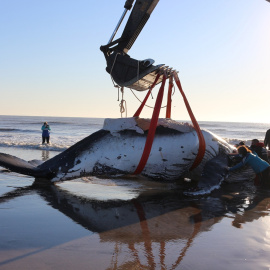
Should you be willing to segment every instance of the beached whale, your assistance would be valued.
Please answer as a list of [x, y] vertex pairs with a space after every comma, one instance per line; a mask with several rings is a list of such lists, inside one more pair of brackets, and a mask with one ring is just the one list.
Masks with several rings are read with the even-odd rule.
[[[132, 118], [122, 118], [120, 119], [105, 119], [103, 128], [80, 141], [63, 152], [49, 160], [41, 164], [26, 161], [4, 153], [0, 153], [0, 166], [4, 167], [12, 171], [37, 178], [49, 179], [51, 182], [69, 180], [87, 176], [106, 175], [104, 176], [123, 175], [132, 175], [136, 169], [142, 155], [150, 122], [150, 119]], [[193, 171], [189, 171], [196, 157], [199, 146], [199, 142], [197, 134], [194, 128], [190, 124], [177, 122], [169, 119], [159, 119], [151, 152], [148, 160], [141, 174], [142, 175], [154, 179], [165, 181], [171, 181], [186, 177], [193, 179], [205, 178], [202, 180], [210, 183], [210, 179], [216, 172], [220, 176], [224, 171], [227, 166], [227, 159], [226, 154], [232, 152], [233, 148], [222, 139], [207, 130], [202, 130], [206, 145], [206, 150], [202, 161]], [[208, 175], [206, 173], [208, 167]]]

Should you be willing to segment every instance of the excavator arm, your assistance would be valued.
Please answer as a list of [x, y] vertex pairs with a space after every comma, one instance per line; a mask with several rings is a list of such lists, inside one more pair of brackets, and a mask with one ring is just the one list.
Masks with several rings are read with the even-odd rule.
[[[129, 53], [128, 52], [134, 43], [144, 26], [150, 17], [151, 14], [154, 9], [159, 1], [160, 0], [137, 0], [133, 8], [129, 18], [123, 32], [121, 37], [117, 41], [117, 45], [115, 49], [116, 49], [125, 53]], [[127, 0], [124, 7], [126, 11], [131, 9], [134, 0]], [[112, 41], [112, 37], [109, 41], [110, 42]], [[110, 43], [109, 44], [106, 46], [110, 46]]]
[[[132, 8], [134, 0], [127, 0], [124, 6], [125, 10], [118, 23], [107, 45], [99, 47], [104, 54], [107, 64], [106, 70], [117, 84], [122, 87], [128, 87], [140, 91], [146, 90], [153, 84], [160, 68], [165, 65], [153, 65], [154, 60], [150, 59], [142, 60], [137, 60], [130, 57], [127, 53], [131, 48], [150, 16], [159, 1], [160, 0], [136, 0], [135, 4], [130, 15], [126, 25], [120, 38], [114, 41], [113, 39], [128, 10]], [[162, 75], [156, 83], [157, 84], [162, 81]]]

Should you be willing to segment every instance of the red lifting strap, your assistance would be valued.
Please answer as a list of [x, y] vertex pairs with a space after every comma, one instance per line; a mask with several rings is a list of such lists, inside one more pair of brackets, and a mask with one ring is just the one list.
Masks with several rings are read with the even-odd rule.
[[158, 74], [155, 79], [155, 80], [151, 86], [147, 94], [142, 103], [138, 109], [133, 116], [134, 117], [139, 117], [140, 114], [142, 110], [145, 105], [146, 102], [153, 88], [156, 84], [160, 76], [160, 74]]
[[146, 141], [143, 153], [139, 163], [134, 173], [134, 174], [138, 174], [141, 173], [145, 166], [149, 157], [151, 150], [156, 130], [158, 120], [162, 102], [164, 90], [165, 83], [167, 78], [165, 74], [163, 76], [162, 84], [159, 91], [155, 105], [152, 116], [150, 124]]
[[173, 75], [176, 83], [181, 93], [188, 112], [194, 127], [197, 133], [199, 141], [199, 147], [197, 155], [195, 160], [190, 169], [191, 170], [195, 168], [199, 165], [203, 158], [205, 153], [205, 149], [206, 147], [204, 138], [200, 128], [191, 109], [187, 99], [182, 88], [179, 78], [176, 72], [174, 72]]

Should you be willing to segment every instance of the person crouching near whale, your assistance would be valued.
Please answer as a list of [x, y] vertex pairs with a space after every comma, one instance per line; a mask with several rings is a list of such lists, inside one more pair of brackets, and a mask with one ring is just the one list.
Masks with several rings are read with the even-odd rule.
[[269, 186], [270, 182], [270, 167], [269, 163], [259, 157], [256, 153], [252, 153], [252, 151], [247, 147], [243, 145], [238, 148], [238, 153], [239, 155], [242, 159], [242, 161], [237, 164], [229, 169], [228, 172], [234, 171], [246, 165], [248, 165], [253, 169], [256, 174], [256, 178], [254, 180], [254, 184], [257, 185], [261, 185], [265, 186], [265, 185]]
[[42, 144], [46, 143], [44, 142], [46, 141], [48, 145], [50, 142], [50, 131], [51, 129], [47, 122], [44, 122], [43, 126], [41, 127], [42, 133]]

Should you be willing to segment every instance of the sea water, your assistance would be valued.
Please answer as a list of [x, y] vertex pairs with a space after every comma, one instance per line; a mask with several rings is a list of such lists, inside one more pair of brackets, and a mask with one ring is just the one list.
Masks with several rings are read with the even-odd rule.
[[[102, 128], [104, 120], [103, 118], [85, 118], [63, 117], [51, 117], [29, 116], [0, 116], [0, 147], [11, 147], [29, 149], [38, 149], [42, 150], [46, 149], [52, 151], [63, 151], [85, 137]], [[252, 139], [258, 139], [263, 142], [266, 130], [270, 128], [270, 123], [248, 123], [226, 122], [216, 122], [200, 121], [199, 124], [201, 128], [206, 129], [210, 131], [224, 139], [229, 143], [233, 145], [241, 141], [245, 141], [246, 145], [250, 145]], [[41, 126], [47, 121], [51, 128], [51, 141], [50, 145], [42, 145], [41, 140]], [[178, 120], [181, 122], [189, 122], [184, 120]]]
[[[79, 118], [57, 117], [10, 116], [0, 116], [0, 147], [11, 147], [30, 149], [42, 149], [46, 148], [52, 151], [61, 151], [65, 150], [69, 147], [83, 138], [102, 128], [103, 123], [103, 119], [99, 118]], [[44, 122], [48, 122], [51, 129], [51, 145], [42, 145], [41, 136], [42, 133], [41, 128]]]

